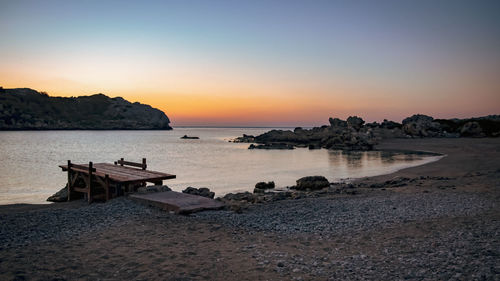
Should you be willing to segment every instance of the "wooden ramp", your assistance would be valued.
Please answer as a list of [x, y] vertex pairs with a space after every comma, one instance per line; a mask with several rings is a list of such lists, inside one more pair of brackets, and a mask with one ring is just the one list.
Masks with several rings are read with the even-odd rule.
[[224, 207], [223, 203], [212, 199], [200, 196], [171, 191], [164, 192], [160, 192], [144, 194], [133, 194], [129, 196], [132, 199], [142, 203], [158, 207], [167, 211], [173, 211], [178, 214], [187, 214], [204, 210], [209, 210], [220, 209]]

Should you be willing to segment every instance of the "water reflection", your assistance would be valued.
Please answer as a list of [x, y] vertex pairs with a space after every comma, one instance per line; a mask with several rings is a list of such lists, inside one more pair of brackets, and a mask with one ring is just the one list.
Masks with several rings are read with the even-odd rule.
[[330, 168], [338, 173], [344, 169], [345, 173], [350, 173], [354, 175], [368, 174], [372, 175], [372, 172], [379, 171], [385, 168], [396, 167], [396, 166], [402, 168], [408, 165], [412, 166], [418, 163], [423, 163], [441, 156], [431, 153], [408, 151], [389, 151], [385, 150], [381, 151], [339, 151], [328, 151]]

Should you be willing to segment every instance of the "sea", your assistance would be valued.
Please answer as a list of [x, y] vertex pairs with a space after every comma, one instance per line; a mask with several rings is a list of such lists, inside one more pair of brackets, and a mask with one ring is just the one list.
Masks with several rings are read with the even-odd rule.
[[[208, 187], [219, 196], [232, 192], [252, 191], [257, 182], [273, 180], [279, 189], [294, 185], [297, 179], [306, 176], [321, 175], [333, 182], [350, 181], [357, 178], [392, 173], [401, 169], [421, 165], [438, 160], [440, 156], [398, 151], [379, 151], [357, 152], [329, 151], [325, 149], [311, 150], [304, 148], [289, 150], [248, 150], [249, 143], [235, 143], [229, 141], [244, 134], [256, 135], [269, 131], [273, 128], [175, 128], [170, 131], [43, 131], [0, 131], [0, 204], [27, 203], [35, 204], [46, 203], [46, 198], [64, 187], [68, 177], [58, 165], [64, 165], [69, 159], [74, 163], [112, 163], [121, 158], [129, 161], [140, 162], [142, 158], [147, 158], [148, 169], [177, 175], [177, 179], [167, 180], [163, 182], [175, 191], [181, 191], [187, 187]], [[184, 135], [200, 137], [198, 139], [180, 139]]]

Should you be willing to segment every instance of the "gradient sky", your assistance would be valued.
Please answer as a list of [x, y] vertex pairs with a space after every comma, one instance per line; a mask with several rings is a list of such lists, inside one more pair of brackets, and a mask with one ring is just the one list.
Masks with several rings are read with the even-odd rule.
[[5, 88], [28, 87], [57, 96], [73, 96], [100, 93], [149, 104], [166, 112], [175, 126], [188, 125], [300, 126], [323, 125], [330, 116], [345, 118], [350, 115], [362, 116], [366, 121], [379, 121], [386, 118], [398, 121], [414, 113], [422, 113], [442, 118], [479, 116], [500, 113], [500, 1], [442, 1], [438, 0], [424, 1], [208, 1], [44, 1], [0, 0], [0, 85]]

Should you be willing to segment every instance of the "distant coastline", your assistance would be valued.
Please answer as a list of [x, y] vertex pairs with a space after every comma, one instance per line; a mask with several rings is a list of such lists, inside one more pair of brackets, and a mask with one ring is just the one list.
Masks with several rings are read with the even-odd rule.
[[52, 97], [43, 92], [27, 88], [6, 89], [0, 88], [0, 130], [13, 131], [28, 130], [32, 131], [49, 130], [171, 130], [170, 121], [167, 115], [160, 110], [139, 102], [132, 103], [120, 97], [111, 98], [103, 94], [75, 97]]
[[[214, 126], [195, 126], [197, 125], [191, 126], [174, 126], [174, 125], [171, 127], [176, 128], [217, 128], [228, 129], [235, 128], [235, 129], [239, 128], [258, 129], [277, 129], [275, 128], [282, 129], [293, 129], [297, 127], [295, 126]], [[304, 128], [313, 128], [313, 126], [309, 127], [301, 127]]]

